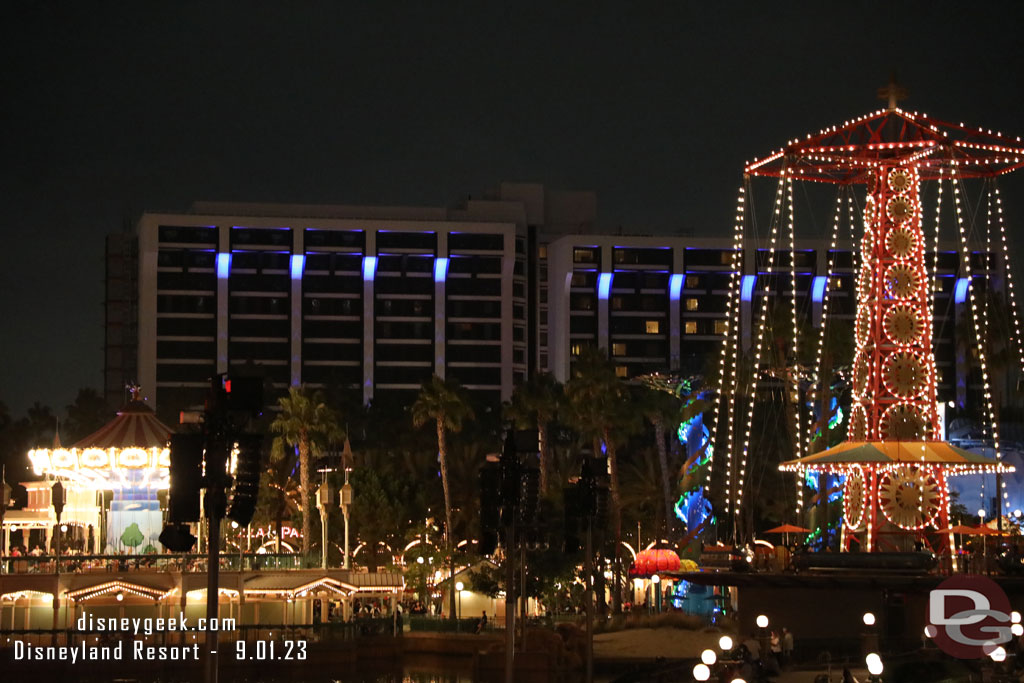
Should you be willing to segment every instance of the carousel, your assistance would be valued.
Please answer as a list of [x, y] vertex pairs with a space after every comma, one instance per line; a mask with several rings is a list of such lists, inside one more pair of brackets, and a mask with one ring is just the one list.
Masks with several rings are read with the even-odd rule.
[[163, 525], [159, 494], [169, 487], [169, 450], [167, 446], [172, 430], [157, 419], [153, 411], [133, 393], [132, 398], [110, 423], [67, 448], [33, 449], [28, 454], [32, 468], [43, 480], [24, 484], [29, 491], [29, 507], [23, 511], [9, 511], [4, 521], [5, 534], [19, 530], [44, 529], [47, 547], [54, 528], [58, 523], [51, 501], [51, 487], [57, 480], [62, 483], [67, 498], [59, 524], [67, 527], [68, 541], [64, 546], [96, 554], [124, 552], [130, 554], [157, 552], [160, 546], [157, 540]]

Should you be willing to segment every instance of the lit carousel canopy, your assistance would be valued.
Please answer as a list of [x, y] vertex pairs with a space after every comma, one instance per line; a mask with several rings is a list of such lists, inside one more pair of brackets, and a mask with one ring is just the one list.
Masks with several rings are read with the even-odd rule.
[[74, 444], [72, 448], [34, 449], [28, 455], [36, 475], [49, 475], [72, 481], [97, 489], [115, 489], [143, 487], [154, 489], [168, 489], [169, 450], [167, 446], [172, 430], [157, 419], [153, 411], [139, 400], [132, 400], [120, 411], [115, 419], [97, 431]]

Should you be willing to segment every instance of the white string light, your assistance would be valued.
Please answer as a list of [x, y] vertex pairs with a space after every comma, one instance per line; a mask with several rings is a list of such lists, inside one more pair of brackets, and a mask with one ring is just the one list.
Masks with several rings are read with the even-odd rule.
[[[831, 383], [831, 376], [821, 373], [821, 365], [823, 356], [825, 336], [827, 328], [831, 285], [835, 266], [835, 257], [842, 214], [843, 193], [839, 192], [836, 198], [834, 218], [830, 237], [825, 287], [822, 301], [821, 324], [817, 339], [814, 369], [821, 376], [817, 378], [821, 383], [821, 390], [824, 395], [825, 382]], [[829, 419], [828, 411], [831, 407], [823, 407], [822, 411], [820, 431], [825, 442], [824, 449], [829, 448], [827, 439]], [[802, 514], [803, 502], [803, 485], [804, 479], [801, 475], [798, 479], [798, 491], [796, 511], [798, 518]], [[812, 405], [817, 401], [819, 381], [811, 383], [810, 400]], [[852, 196], [849, 200], [852, 209]], [[810, 437], [814, 437], [813, 432]]]
[[1014, 337], [1016, 344], [1021, 371], [1024, 372], [1024, 338], [1021, 333], [1020, 312], [1015, 293], [1012, 273], [1011, 260], [1009, 254], [1000, 190], [993, 180], [989, 188], [990, 202], [994, 194], [996, 209], [996, 217], [999, 229], [1002, 254], [1002, 262], [1006, 272], [1007, 286], [1009, 297], [1009, 306], [1014, 327]]
[[[793, 445], [795, 450], [795, 457], [800, 458], [803, 454], [803, 447], [804, 435], [802, 424], [802, 415], [800, 395], [801, 366], [799, 356], [799, 340], [797, 296], [797, 254], [795, 244], [795, 226], [794, 213], [793, 182], [791, 178], [787, 178], [788, 224], [791, 273], [791, 314], [792, 336], [791, 363], [792, 393], [790, 399], [794, 405]], [[802, 487], [799, 478], [796, 485], [797, 509], [802, 508]]]
[[[749, 456], [749, 449], [760, 368], [760, 364], [764, 340], [771, 290], [771, 282], [774, 269], [776, 245], [782, 208], [786, 178], [784, 173], [778, 184], [770, 234], [769, 249], [769, 261], [766, 269], [765, 294], [762, 298], [750, 388], [748, 395], [748, 409], [734, 499], [734, 515], [738, 515], [742, 502], [746, 469]], [[755, 250], [755, 277], [757, 277], [757, 259]], [[754, 295], [756, 298], [757, 288], [755, 279]]]
[[[959, 180], [954, 169], [952, 176], [957, 223], [959, 230], [961, 251], [967, 282], [967, 287], [973, 323], [976, 336], [978, 355], [983, 381], [983, 392], [988, 413], [996, 459], [1002, 461], [1002, 456], [999, 435], [999, 428], [994, 410], [990, 385], [987, 360], [984, 347], [984, 340], [980, 326], [978, 307], [974, 291], [972, 271], [971, 256], [961, 208]], [[1002, 485], [1003, 491], [997, 491], [997, 495], [1005, 492], [1005, 480]], [[1009, 506], [1008, 500], [1004, 505]]]
[[[722, 401], [726, 402], [728, 418], [728, 434], [731, 434], [735, 402], [735, 379], [738, 350], [731, 341], [738, 338], [739, 325], [734, 323], [735, 309], [739, 309], [737, 291], [742, 281], [741, 274], [743, 238], [743, 227], [745, 211], [745, 188], [741, 185], [738, 191], [734, 221], [733, 242], [733, 249], [726, 310], [725, 332], [718, 366], [718, 400], [712, 403], [709, 419], [709, 437], [713, 442], [717, 433], [718, 406]], [[726, 491], [725, 496], [726, 514], [729, 510], [733, 451], [731, 440], [726, 441]], [[714, 456], [708, 462], [704, 488], [706, 496], [709, 492], [713, 467]], [[732, 360], [730, 378], [726, 379], [726, 362], [731, 355]]]

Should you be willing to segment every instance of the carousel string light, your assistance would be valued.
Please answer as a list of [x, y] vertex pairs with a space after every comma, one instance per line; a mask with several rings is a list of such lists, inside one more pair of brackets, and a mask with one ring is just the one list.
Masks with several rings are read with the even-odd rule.
[[[790, 282], [791, 286], [791, 310], [792, 344], [790, 355], [792, 359], [791, 373], [792, 383], [792, 394], [790, 398], [795, 405], [794, 413], [793, 438], [796, 456], [801, 457], [803, 453], [803, 433], [800, 394], [799, 334], [798, 325], [797, 254], [795, 244], [795, 232], [793, 186], [792, 178], [787, 178], [788, 224], [791, 274]], [[802, 498], [802, 487], [799, 477], [796, 486], [796, 498]], [[802, 503], [797, 506], [802, 507]]]
[[[738, 516], [742, 501], [747, 462], [749, 458], [749, 450], [754, 414], [755, 399], [760, 373], [760, 365], [767, 325], [767, 316], [771, 295], [772, 282], [774, 273], [776, 246], [782, 214], [785, 184], [787, 180], [785, 170], [778, 184], [770, 232], [768, 262], [765, 273], [765, 295], [762, 297], [752, 371], [747, 413], [735, 492], [734, 497], [734, 514]], [[755, 271], [759, 269], [755, 257]], [[757, 289], [755, 281], [755, 295]]]
[[[1002, 461], [1002, 454], [1000, 444], [999, 429], [993, 404], [987, 361], [984, 345], [985, 339], [980, 324], [977, 298], [974, 291], [971, 258], [964, 218], [962, 214], [959, 183], [962, 182], [954, 170], [951, 180], [954, 190], [954, 204], [960, 238], [961, 255], [967, 282], [967, 290], [977, 344], [978, 358], [982, 376], [984, 397], [990, 425], [990, 431], [997, 460]], [[1005, 493], [1005, 480], [1001, 483], [1003, 490], [996, 493]], [[1009, 508], [1009, 501], [1004, 504]]]
[[[732, 339], [738, 335], [738, 316], [734, 310], [740, 309], [736, 292], [741, 280], [743, 236], [743, 228], [745, 212], [745, 187], [741, 185], [738, 191], [734, 221], [733, 244], [727, 300], [724, 336], [718, 366], [718, 399], [712, 403], [709, 419], [709, 438], [713, 439], [717, 433], [719, 406], [721, 402], [726, 401], [727, 419], [730, 426], [733, 420], [735, 401], [735, 379], [737, 368], [736, 353], [729, 354]], [[728, 444], [726, 450], [727, 454], [726, 471], [726, 494], [725, 499], [728, 505], [731, 476], [733, 448]], [[714, 458], [709, 458], [704, 488], [706, 496], [710, 491], [711, 478]], [[726, 378], [726, 364], [731, 355], [732, 360], [728, 378]]]
[[1015, 294], [1011, 263], [1009, 252], [1001, 197], [999, 188], [994, 179], [992, 179], [989, 189], [990, 202], [994, 196], [997, 223], [999, 228], [1002, 257], [1002, 262], [1005, 269], [1012, 322], [1014, 326], [1014, 335], [1021, 371], [1024, 372], [1024, 338], [1021, 333], [1020, 311]]
[[[836, 197], [834, 217], [831, 231], [824, 292], [822, 299], [821, 323], [817, 339], [814, 369], [820, 372], [825, 342], [825, 335], [827, 330], [831, 284], [835, 269], [835, 256], [842, 215], [843, 197], [843, 192], [839, 192]], [[817, 381], [812, 383], [810, 393], [810, 403], [814, 403], [818, 397], [817, 388], [820, 381], [824, 393], [824, 382], [830, 382], [831, 378], [822, 374]], [[803, 503], [803, 477], [797, 477], [797, 503], [796, 512], [798, 516], [802, 513]], [[823, 408], [821, 419], [821, 431], [823, 438], [827, 438], [828, 428], [828, 416]], [[815, 438], [813, 432], [809, 438]]]

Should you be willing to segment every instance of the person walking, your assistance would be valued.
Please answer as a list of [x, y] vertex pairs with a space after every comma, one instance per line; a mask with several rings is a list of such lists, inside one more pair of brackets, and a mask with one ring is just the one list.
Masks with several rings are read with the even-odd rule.
[[782, 627], [782, 655], [784, 664], [788, 666], [790, 663], [793, 655], [794, 641], [792, 632], [785, 627]]

